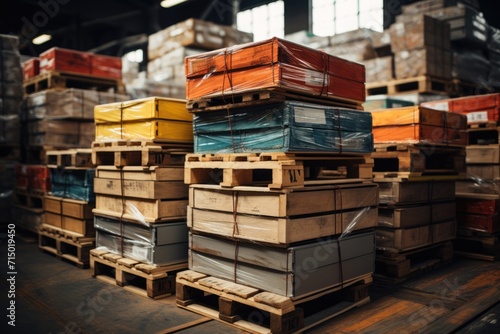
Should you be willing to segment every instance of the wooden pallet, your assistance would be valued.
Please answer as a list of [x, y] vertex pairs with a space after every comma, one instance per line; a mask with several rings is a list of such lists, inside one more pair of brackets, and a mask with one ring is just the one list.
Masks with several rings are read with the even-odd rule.
[[92, 163], [91, 159], [92, 151], [91, 149], [77, 148], [79, 149], [59, 150], [51, 150], [46, 152], [46, 160], [48, 168], [63, 168], [68, 167], [83, 168], [87, 168], [92, 167]]
[[457, 174], [464, 173], [466, 169], [465, 158], [466, 153], [464, 147], [455, 147], [431, 145], [416, 145], [396, 143], [388, 143], [386, 144], [375, 144], [372, 156], [374, 163], [374, 172], [416, 172], [424, 174]]
[[177, 274], [176, 283], [176, 303], [180, 307], [222, 322], [237, 328], [254, 333], [287, 333], [302, 332], [339, 315], [369, 302], [368, 287], [372, 281], [372, 276], [370, 275], [352, 281], [342, 286], [294, 301], [289, 298], [203, 274], [194, 271], [188, 270]]
[[54, 233], [53, 233], [45, 228], [40, 228], [38, 232], [39, 236], [39, 249], [56, 256], [62, 260], [67, 260], [75, 264], [78, 268], [84, 269], [89, 267], [89, 258], [90, 250], [95, 247], [95, 238], [82, 238], [77, 241], [72, 240]]
[[293, 100], [311, 103], [315, 103], [328, 106], [363, 110], [362, 106], [353, 102], [340, 99], [330, 98], [326, 98], [304, 95], [283, 90], [270, 89], [268, 90], [259, 90], [243, 92], [231, 94], [226, 94], [222, 96], [205, 97], [187, 101], [186, 108], [191, 112], [201, 112], [231, 109], [249, 107], [253, 107], [257, 105], [261, 105], [284, 102], [287, 100]]
[[372, 179], [372, 160], [368, 155], [344, 154], [297, 154], [275, 152], [267, 153], [245, 153], [223, 154], [190, 154], [186, 155], [184, 183], [189, 184], [219, 184], [224, 187], [232, 187], [244, 185], [259, 185], [266, 184], [271, 189], [292, 188], [303, 187], [306, 180]]
[[82, 234], [71, 231], [51, 225], [43, 223], [39, 227], [39, 231], [45, 232], [59, 238], [66, 239], [72, 241], [76, 243], [84, 243], [95, 240], [95, 236], [84, 235]]
[[182, 144], [164, 144], [147, 141], [129, 141], [121, 140], [110, 142], [92, 142], [92, 164], [97, 166], [100, 165], [108, 165], [120, 167], [125, 166], [170, 166], [183, 165], [185, 154], [192, 151], [192, 145]]
[[14, 188], [14, 194], [15, 202], [21, 205], [32, 208], [39, 209], [43, 209], [44, 199], [45, 193], [39, 190], [31, 190], [19, 188]]
[[111, 284], [120, 286], [127, 290], [152, 299], [158, 299], [169, 296], [175, 293], [175, 273], [180, 270], [187, 269], [187, 262], [164, 266], [156, 266], [147, 264], [134, 260], [123, 257], [117, 254], [111, 253], [105, 250], [93, 249], [90, 252], [90, 268], [92, 277], [96, 278]]
[[475, 95], [494, 93], [495, 89], [492, 87], [479, 82], [470, 82], [457, 79], [453, 79], [450, 84], [450, 97], [457, 97]]
[[440, 267], [451, 262], [453, 258], [453, 243], [449, 241], [408, 251], [398, 252], [379, 250], [377, 252], [375, 263], [375, 268], [374, 279], [382, 283], [391, 284], [398, 284], [408, 279]]
[[25, 95], [50, 89], [64, 89], [68, 88], [91, 89], [101, 91], [108, 91], [111, 89], [117, 93], [121, 93], [125, 91], [124, 87], [120, 80], [83, 74], [59, 71], [52, 71], [40, 74], [27, 80], [23, 83]]
[[367, 96], [378, 95], [382, 94], [385, 95], [393, 95], [403, 93], [409, 93], [416, 92], [423, 93], [446, 94], [451, 90], [451, 85], [449, 81], [444, 79], [435, 78], [427, 76], [420, 76], [418, 77], [393, 80], [382, 82], [366, 83], [366, 90]]
[[495, 233], [493, 234], [463, 229], [457, 229], [457, 236], [455, 242], [455, 254], [459, 256], [489, 261], [496, 261], [500, 259], [500, 233]]

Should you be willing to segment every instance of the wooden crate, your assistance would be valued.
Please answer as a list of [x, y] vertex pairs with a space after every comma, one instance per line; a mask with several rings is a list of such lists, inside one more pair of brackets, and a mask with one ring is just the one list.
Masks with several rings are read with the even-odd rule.
[[454, 243], [456, 255], [476, 259], [490, 261], [496, 261], [500, 259], [500, 233], [487, 233], [469, 230], [467, 229], [458, 229], [456, 239]]
[[[188, 199], [182, 199], [167, 200], [163, 199], [138, 199], [130, 197], [125, 197], [109, 195], [96, 194], [96, 208], [92, 211], [96, 214], [136, 221], [138, 220], [153, 223], [163, 221], [174, 221], [186, 218]], [[139, 215], [130, 208], [138, 209]]]
[[436, 201], [449, 201], [455, 199], [455, 182], [450, 180], [438, 181], [433, 180], [429, 181], [425, 180], [418, 182], [392, 181], [388, 179], [385, 181], [376, 181], [379, 187], [380, 201], [381, 204], [390, 205], [398, 205]]
[[212, 185], [192, 185], [190, 189], [188, 219], [188, 226], [194, 231], [209, 233], [243, 239], [279, 244], [285, 244], [343, 233], [348, 228], [355, 230], [374, 227], [377, 225], [377, 218], [378, 190], [376, 185], [371, 183], [352, 183], [281, 190], [275, 191], [262, 187], [238, 187], [227, 189]]
[[379, 206], [378, 212], [379, 218], [379, 222], [378, 226], [389, 228], [404, 228], [421, 226], [439, 222], [452, 220], [456, 218], [456, 214], [455, 210], [456, 206], [454, 201], [452, 202], [443, 202], [427, 203], [419, 205], [395, 206], [397, 207], [385, 206]]
[[77, 148], [79, 149], [61, 150], [51, 150], [46, 152], [47, 157], [46, 161], [49, 168], [79, 167], [92, 167], [91, 156], [91, 149]]

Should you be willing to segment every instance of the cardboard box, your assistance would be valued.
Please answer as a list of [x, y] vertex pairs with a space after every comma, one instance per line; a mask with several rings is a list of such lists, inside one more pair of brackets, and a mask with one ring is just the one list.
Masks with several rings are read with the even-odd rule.
[[25, 81], [39, 74], [40, 72], [40, 60], [37, 56], [26, 61], [22, 64], [23, 80]]
[[40, 73], [46, 73], [52, 71], [58, 71], [85, 74], [90, 74], [91, 65], [90, 62], [90, 54], [85, 52], [54, 47], [40, 54]]
[[107, 56], [95, 54], [90, 54], [90, 74], [93, 75], [112, 79], [121, 80], [122, 76], [122, 58], [118, 57]]

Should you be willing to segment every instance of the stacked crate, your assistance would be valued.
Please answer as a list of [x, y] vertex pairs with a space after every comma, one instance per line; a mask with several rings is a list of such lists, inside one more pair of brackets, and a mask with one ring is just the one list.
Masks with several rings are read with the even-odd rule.
[[4, 213], [0, 219], [0, 224], [5, 224], [9, 223], [11, 218], [10, 211], [10, 206], [12, 199], [13, 190], [15, 186], [15, 166], [16, 162], [19, 158], [19, 120], [21, 108], [22, 96], [22, 78], [20, 57], [17, 37], [8, 35], [0, 35], [0, 143], [0, 208]]
[[455, 193], [455, 180], [465, 174], [465, 145], [467, 144], [466, 117], [456, 113], [450, 113], [417, 106], [376, 110], [372, 112], [375, 150], [372, 154], [374, 161], [374, 181], [378, 183], [380, 190], [379, 224], [376, 243], [377, 247], [376, 273], [383, 281], [396, 283], [450, 261], [453, 255], [453, 246], [449, 240], [453, 240], [456, 234]]
[[58, 257], [72, 262], [81, 268], [89, 267], [89, 250], [95, 246], [95, 231], [93, 227], [92, 211], [94, 207], [95, 197], [93, 188], [94, 170], [91, 164], [91, 149], [83, 149], [56, 150], [47, 152], [47, 164], [50, 174], [50, 190], [43, 198], [44, 214], [44, 219], [38, 230], [39, 238], [39, 248]]
[[[241, 317], [246, 320], [246, 314], [235, 307], [238, 302], [246, 305], [256, 314], [264, 309], [271, 313], [270, 328], [272, 332], [300, 330], [303, 326], [305, 302], [309, 299], [316, 303], [321, 296], [328, 295], [328, 307], [342, 301], [342, 294], [357, 290], [356, 305], [368, 301], [367, 287], [371, 281], [374, 264], [374, 228], [377, 222], [378, 188], [372, 181], [371, 160], [368, 153], [372, 151], [371, 114], [360, 110], [364, 97], [364, 69], [362, 65], [287, 41], [275, 38], [267, 40], [218, 50], [186, 58], [188, 109], [193, 112], [194, 154], [186, 155], [185, 182], [190, 184], [188, 214], [188, 225], [190, 229], [189, 254], [189, 270], [177, 275], [177, 305], [195, 310], [205, 301], [204, 292], [218, 296], [218, 317], [230, 323]], [[223, 294], [216, 289], [218, 285], [225, 287]]]
[[[152, 86], [148, 88], [149, 94], [146, 96], [165, 96], [181, 98], [185, 98], [185, 84], [184, 59], [186, 56], [195, 55], [208, 50], [212, 50], [253, 41], [253, 37], [251, 33], [242, 32], [229, 26], [220, 25], [210, 22], [192, 18], [175, 24], [153, 34], [148, 37], [148, 55], [147, 76], [149, 83], [145, 81], [144, 85]], [[163, 91], [163, 94], [158, 94], [158, 91]]]
[[183, 164], [186, 153], [192, 152], [192, 118], [185, 108], [186, 101], [168, 98], [153, 97], [144, 99], [95, 106], [96, 141], [92, 145], [92, 160], [96, 168], [94, 183], [94, 189], [96, 196], [96, 206], [94, 210], [94, 226], [96, 230], [96, 249], [91, 251], [91, 272], [94, 277], [103, 277], [113, 269], [116, 275], [112, 275], [118, 285], [129, 285], [138, 280], [146, 280], [145, 290], [148, 297], [157, 298], [171, 294], [173, 290], [173, 272], [187, 267], [188, 234], [186, 224], [186, 212], [188, 193], [188, 186], [183, 183]]
[[[127, 100], [127, 95], [114, 93], [121, 88], [121, 58], [104, 56], [66, 49], [52, 48], [36, 58], [28, 59], [23, 65], [24, 106], [21, 121], [21, 161], [24, 169], [31, 170], [37, 168], [44, 172], [48, 186], [35, 192], [31, 190], [27, 192], [16, 188], [16, 197], [28, 203], [37, 203], [37, 207], [23, 213], [33, 216], [31, 227], [33, 231], [46, 234], [39, 236], [40, 246], [61, 257], [73, 258], [78, 265], [83, 267], [88, 265], [88, 248], [86, 255], [80, 255], [82, 247], [72, 245], [63, 249], [77, 249], [79, 254], [63, 251], [61, 244], [65, 242], [83, 242], [87, 246], [93, 243], [93, 232], [88, 228], [88, 221], [77, 227], [78, 223], [69, 222], [70, 218], [88, 220], [88, 213], [83, 217], [56, 218], [54, 214], [61, 215], [62, 209], [49, 210], [47, 217], [42, 218], [41, 214], [44, 210], [44, 196], [51, 192], [56, 196], [93, 202], [93, 190], [88, 186], [92, 184], [93, 172], [88, 165], [74, 166], [75, 156], [82, 161], [81, 155], [90, 154], [88, 151], [94, 138], [93, 109], [95, 104]], [[52, 159], [51, 168], [47, 169], [47, 158]], [[48, 207], [62, 207], [62, 203], [56, 204]], [[67, 149], [79, 149], [71, 152]], [[82, 187], [79, 191], [74, 187]], [[88, 204], [80, 204], [84, 207]], [[47, 156], [48, 151], [52, 152]]]
[[457, 182], [457, 212], [458, 234], [456, 242], [456, 249], [459, 254], [470, 257], [489, 260], [497, 260], [500, 256], [500, 238], [499, 206], [500, 200], [498, 188], [500, 177], [500, 128], [498, 127], [500, 119], [500, 94], [496, 93], [431, 102], [427, 105], [433, 108], [466, 114], [468, 121], [468, 127], [469, 145], [466, 149], [467, 179]]

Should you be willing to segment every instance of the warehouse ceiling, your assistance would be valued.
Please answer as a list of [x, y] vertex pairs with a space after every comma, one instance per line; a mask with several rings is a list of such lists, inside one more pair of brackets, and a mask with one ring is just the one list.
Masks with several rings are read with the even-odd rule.
[[[22, 54], [34, 56], [53, 46], [75, 49], [120, 56], [129, 51], [145, 45], [148, 35], [173, 24], [193, 17], [228, 25], [233, 23], [233, 3], [238, 2], [233, 0], [190, 0], [170, 8], [160, 8], [160, 0], [18, 0], [16, 1], [3, 1], [0, 5], [0, 34], [15, 34], [20, 36]], [[490, 23], [500, 28], [500, 20], [495, 16], [498, 12], [498, 1], [488, 0], [481, 0], [481, 8]], [[260, 0], [239, 0], [239, 8], [243, 10], [270, 1]], [[35, 45], [31, 42], [32, 38], [44, 33], [52, 35], [52, 40], [40, 45]]]

